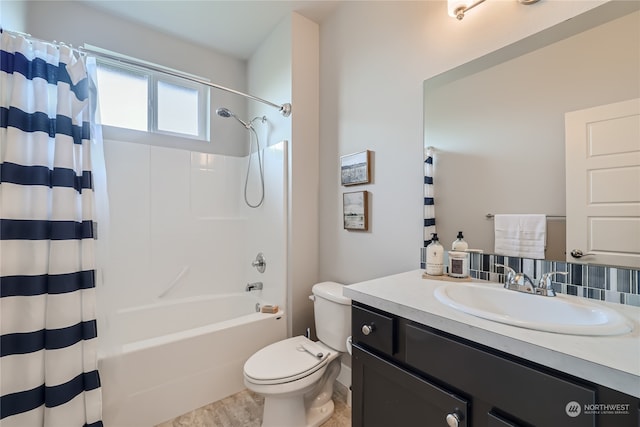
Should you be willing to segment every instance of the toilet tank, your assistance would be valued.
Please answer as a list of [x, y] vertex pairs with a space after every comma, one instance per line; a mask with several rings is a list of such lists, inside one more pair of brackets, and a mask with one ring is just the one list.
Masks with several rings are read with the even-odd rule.
[[347, 352], [346, 341], [350, 335], [351, 327], [351, 299], [342, 295], [343, 285], [335, 282], [323, 282], [314, 285], [312, 289], [314, 304], [314, 312], [316, 331], [316, 335], [321, 342], [338, 351], [343, 352]]

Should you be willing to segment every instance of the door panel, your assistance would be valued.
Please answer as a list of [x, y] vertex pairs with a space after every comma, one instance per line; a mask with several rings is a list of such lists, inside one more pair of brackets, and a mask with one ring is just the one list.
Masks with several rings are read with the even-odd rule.
[[640, 98], [568, 113], [565, 116], [566, 146], [566, 205], [567, 227], [567, 261], [577, 261], [571, 255], [572, 249], [578, 249], [589, 256], [584, 261], [602, 264], [618, 265], [640, 268]]

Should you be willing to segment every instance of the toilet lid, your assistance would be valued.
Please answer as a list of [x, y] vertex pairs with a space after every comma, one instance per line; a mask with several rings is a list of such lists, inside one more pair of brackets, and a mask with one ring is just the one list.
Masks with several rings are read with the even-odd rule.
[[327, 364], [329, 352], [324, 349], [323, 357], [316, 357], [303, 349], [302, 345], [312, 346], [315, 344], [302, 335], [274, 343], [260, 350], [248, 359], [244, 366], [244, 374], [253, 382], [267, 384], [276, 384], [294, 381], [316, 372]]

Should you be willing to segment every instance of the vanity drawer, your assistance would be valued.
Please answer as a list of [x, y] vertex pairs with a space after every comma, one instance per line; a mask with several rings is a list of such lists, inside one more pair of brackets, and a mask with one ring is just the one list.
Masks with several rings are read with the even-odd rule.
[[397, 319], [393, 317], [376, 312], [360, 306], [352, 306], [352, 336], [353, 342], [361, 344], [384, 353], [391, 356], [395, 354], [397, 347]]

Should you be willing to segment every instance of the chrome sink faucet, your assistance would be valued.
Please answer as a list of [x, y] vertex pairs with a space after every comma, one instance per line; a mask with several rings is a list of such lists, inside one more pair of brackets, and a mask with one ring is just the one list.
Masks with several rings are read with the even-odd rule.
[[530, 293], [536, 295], [547, 296], [552, 297], [557, 295], [552, 287], [551, 278], [555, 274], [567, 275], [567, 272], [551, 272], [543, 274], [537, 286], [525, 273], [518, 273], [511, 267], [501, 264], [495, 264], [496, 266], [505, 268], [505, 277], [504, 288], [521, 292]]
[[556, 294], [552, 287], [551, 278], [552, 276], [558, 274], [567, 276], [569, 272], [550, 272], [542, 275], [542, 276], [536, 289], [536, 293], [540, 295], [549, 296], [555, 296]]
[[503, 267], [506, 273], [505, 275], [504, 288], [521, 292], [531, 293], [535, 293], [535, 289], [536, 287], [533, 281], [524, 273], [518, 273], [512, 268], [506, 265], [500, 264], [494, 264], [499, 267]]

